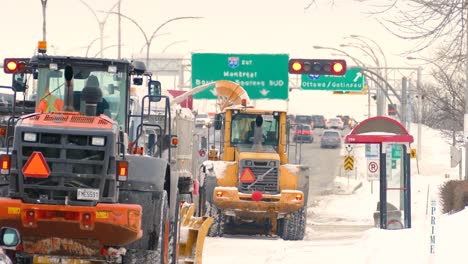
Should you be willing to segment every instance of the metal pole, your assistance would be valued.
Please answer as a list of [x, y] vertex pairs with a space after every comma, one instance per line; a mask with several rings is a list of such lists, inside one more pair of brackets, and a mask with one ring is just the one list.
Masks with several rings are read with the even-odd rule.
[[100, 36], [100, 57], [103, 58], [103, 54], [104, 46], [103, 40], [104, 36], [103, 37], [104, 31], [104, 23], [106, 22], [99, 22]]
[[118, 59], [121, 59], [121, 14], [121, 0], [119, 0], [118, 3]]
[[[468, 60], [466, 60], [465, 71], [466, 76], [465, 77], [465, 106], [464, 125], [464, 129], [465, 151], [465, 175], [464, 179], [467, 180], [468, 178], [468, 142], [467, 138], [468, 134]], [[467, 14], [465, 26], [466, 33], [465, 31], [466, 37], [465, 35], [466, 40], [465, 44], [466, 52], [465, 57], [467, 57], [468, 59], [468, 11]], [[468, 2], [468, 1], [464, 1], [465, 6]]]
[[412, 92], [413, 90], [412, 85], [412, 81], [410, 78], [408, 81], [408, 90], [409, 92], [407, 98], [407, 126], [406, 128], [409, 134], [410, 134], [412, 119]]
[[[376, 90], [377, 104], [376, 103], [377, 111], [377, 116], [382, 116], [383, 114], [383, 94], [382, 90], [383, 88]], [[383, 87], [381, 84], [379, 87]], [[385, 85], [384, 83], [383, 85]]]
[[371, 93], [370, 88], [371, 87], [367, 86], [368, 103], [368, 114], [367, 118], [370, 118], [371, 116]]
[[43, 21], [43, 41], [46, 41], [46, 10], [47, 0], [41, 0], [42, 5]]
[[422, 131], [422, 97], [421, 76], [421, 67], [418, 67], [417, 72], [417, 81], [418, 99], [418, 128], [417, 135], [418, 133], [417, 140], [417, 153], [416, 157], [418, 162], [421, 161], [422, 151], [421, 143]]
[[406, 129], [407, 123], [406, 125], [407, 105], [407, 79], [408, 78], [404, 77], [402, 79], [402, 90], [401, 99], [402, 97], [401, 106], [401, 123]]

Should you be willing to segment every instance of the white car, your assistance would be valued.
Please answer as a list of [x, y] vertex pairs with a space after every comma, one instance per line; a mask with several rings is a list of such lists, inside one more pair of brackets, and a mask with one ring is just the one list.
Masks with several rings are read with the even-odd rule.
[[326, 128], [331, 129], [339, 129], [343, 130], [344, 128], [344, 124], [341, 118], [328, 118], [326, 122]]
[[200, 113], [196, 115], [195, 121], [195, 125], [198, 126], [207, 126], [211, 124], [211, 120], [208, 114], [204, 113]]

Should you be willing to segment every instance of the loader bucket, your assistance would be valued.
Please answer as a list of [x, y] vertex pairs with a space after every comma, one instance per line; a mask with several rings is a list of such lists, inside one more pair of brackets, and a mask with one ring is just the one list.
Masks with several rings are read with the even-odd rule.
[[194, 204], [184, 203], [181, 208], [180, 213], [180, 220], [181, 225], [180, 230], [179, 253], [179, 263], [188, 264], [202, 264], [202, 255], [204, 242], [209, 229], [213, 221], [213, 218], [205, 216], [201, 217], [193, 217], [195, 209]]

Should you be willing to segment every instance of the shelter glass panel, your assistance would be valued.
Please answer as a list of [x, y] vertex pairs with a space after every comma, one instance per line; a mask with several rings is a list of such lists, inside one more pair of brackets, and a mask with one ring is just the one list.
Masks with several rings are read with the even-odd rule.
[[405, 166], [405, 148], [403, 144], [388, 144], [386, 148], [386, 169], [387, 191], [387, 229], [397, 229], [404, 228], [404, 219], [403, 221], [404, 211], [408, 208], [405, 208], [405, 193], [406, 189], [405, 182], [405, 174], [404, 170]]

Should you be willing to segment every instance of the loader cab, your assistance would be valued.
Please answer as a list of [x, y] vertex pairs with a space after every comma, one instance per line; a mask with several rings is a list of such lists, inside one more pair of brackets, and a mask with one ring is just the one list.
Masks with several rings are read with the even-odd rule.
[[[258, 143], [259, 143], [265, 146], [270, 146], [271, 149], [273, 149], [278, 145], [279, 125], [279, 115], [274, 116], [273, 113], [265, 113], [261, 114], [249, 113], [241, 113], [234, 111], [232, 112], [231, 129], [231, 144], [240, 146], [245, 145], [251, 145], [256, 143], [254, 138], [255, 130], [260, 128], [260, 132], [262, 133], [261, 138]], [[260, 125], [257, 120], [260, 120], [260, 117], [262, 121]]]
[[[122, 60], [111, 60], [65, 57], [39, 56], [33, 58], [32, 63], [37, 70], [36, 111], [46, 113], [56, 111], [71, 111], [86, 114], [86, 107], [90, 102], [96, 104], [96, 110], [95, 115], [103, 114], [116, 121], [121, 127], [125, 127], [128, 95], [130, 63]], [[70, 85], [72, 90], [67, 90]], [[67, 81], [67, 73], [70, 80]]]

